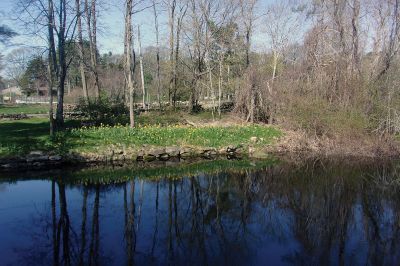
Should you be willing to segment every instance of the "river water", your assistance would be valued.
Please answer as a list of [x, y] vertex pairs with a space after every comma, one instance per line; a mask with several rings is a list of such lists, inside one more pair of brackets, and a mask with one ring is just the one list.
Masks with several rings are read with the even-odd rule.
[[292, 162], [271, 160], [264, 162], [252, 162], [248, 161], [232, 162], [221, 161], [194, 163], [187, 165], [160, 165], [155, 168], [139, 167], [101, 167], [77, 170], [65, 169], [55, 171], [0, 174], [0, 265], [280, 265], [400, 265], [400, 180], [398, 163], [377, 163], [343, 160]]

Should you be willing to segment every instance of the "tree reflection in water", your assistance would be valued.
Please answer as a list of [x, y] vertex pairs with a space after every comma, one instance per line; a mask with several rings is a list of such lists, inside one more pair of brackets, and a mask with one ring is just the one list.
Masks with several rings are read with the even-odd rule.
[[392, 265], [400, 262], [400, 201], [397, 168], [392, 165], [369, 165], [353, 166], [317, 161], [300, 165], [281, 164], [254, 171], [227, 171], [216, 174], [199, 174], [178, 179], [145, 180], [138, 178], [133, 178], [125, 183], [112, 185], [72, 185], [62, 178], [56, 178], [51, 181], [51, 208], [46, 204], [37, 210], [32, 227], [32, 242], [30, 247], [12, 247], [20, 256], [22, 264], [85, 265], [99, 265], [218, 264], [260, 264], [267, 262], [278, 264], [315, 265], [319, 264]]

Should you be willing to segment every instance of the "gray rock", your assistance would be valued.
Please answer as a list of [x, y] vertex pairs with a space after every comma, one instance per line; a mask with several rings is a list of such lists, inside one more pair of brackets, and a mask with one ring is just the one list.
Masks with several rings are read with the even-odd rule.
[[144, 161], [149, 162], [154, 161], [158, 158], [157, 157], [151, 154], [148, 154], [144, 156], [143, 159]]
[[46, 165], [42, 162], [34, 162], [32, 166], [36, 168], [40, 168], [45, 166]]
[[42, 156], [36, 156], [30, 157], [32, 156], [27, 157], [26, 161], [29, 163], [34, 162], [42, 162], [47, 161], [49, 160], [49, 156], [44, 155]]
[[7, 163], [9, 164], [4, 164], [0, 165], [0, 167], [6, 169], [10, 169], [17, 168], [18, 165], [17, 164]]
[[258, 142], [258, 138], [256, 137], [251, 137], [250, 140], [252, 143], [257, 143]]
[[219, 148], [218, 154], [222, 155], [226, 155], [228, 152], [227, 153], [227, 148], [221, 148], [220, 150]]
[[37, 156], [43, 156], [44, 154], [44, 152], [42, 151], [31, 151], [28, 156], [32, 157]]
[[[182, 149], [181, 147], [180, 153], [180, 157], [185, 158], [190, 157], [194, 157], [192, 156], [196, 155], [196, 150], [190, 147], [183, 147]], [[200, 152], [199, 154], [201, 154]]]
[[59, 155], [52, 155], [54, 156], [50, 156], [49, 159], [51, 161], [61, 161], [62, 159], [63, 158]]
[[180, 153], [180, 148], [178, 147], [166, 147], [165, 149], [165, 153], [169, 155], [171, 157], [178, 157]]
[[212, 158], [217, 156], [217, 151], [214, 149], [206, 149], [208, 150], [204, 150], [202, 154], [202, 156], [208, 158]]
[[161, 155], [160, 155], [159, 159], [162, 161], [168, 161], [170, 157], [170, 155], [166, 153]]
[[149, 155], [152, 155], [156, 157], [159, 157], [167, 152], [165, 152], [165, 149], [161, 148], [155, 148], [157, 149], [152, 149], [146, 153]]

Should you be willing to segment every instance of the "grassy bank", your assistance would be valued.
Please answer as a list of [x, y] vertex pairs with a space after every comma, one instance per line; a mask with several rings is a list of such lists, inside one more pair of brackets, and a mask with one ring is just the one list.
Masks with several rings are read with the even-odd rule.
[[14, 114], [45, 114], [49, 112], [49, 105], [43, 104], [29, 104], [9, 105], [4, 105], [0, 104], [0, 114], [7, 114], [5, 115]]
[[[218, 148], [241, 144], [246, 145], [250, 144], [261, 147], [270, 144], [282, 134], [278, 129], [259, 125], [213, 126], [194, 127], [182, 125], [168, 125], [164, 126], [156, 125], [141, 125], [134, 129], [124, 126], [119, 126], [79, 127], [80, 121], [67, 121], [66, 126], [71, 129], [58, 134], [53, 138], [48, 137], [48, 129], [49, 127], [48, 120], [36, 118], [18, 121], [4, 121], [0, 122], [0, 158], [25, 155], [32, 151], [37, 150], [59, 154], [64, 154], [70, 152], [93, 152], [100, 151], [107, 148], [111, 145], [122, 146], [139, 149], [146, 145], [157, 147], [174, 146], [182, 146], [209, 147]], [[252, 143], [251, 138], [257, 137], [257, 143]]]

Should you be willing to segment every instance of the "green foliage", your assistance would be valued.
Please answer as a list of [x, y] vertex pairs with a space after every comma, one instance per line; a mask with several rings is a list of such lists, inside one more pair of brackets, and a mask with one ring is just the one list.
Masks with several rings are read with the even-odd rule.
[[46, 65], [44, 61], [41, 57], [34, 57], [33, 59], [29, 61], [26, 69], [19, 82], [20, 85], [22, 90], [26, 95], [30, 95], [35, 92], [37, 88], [46, 85], [46, 80], [47, 70]]

